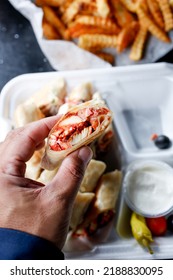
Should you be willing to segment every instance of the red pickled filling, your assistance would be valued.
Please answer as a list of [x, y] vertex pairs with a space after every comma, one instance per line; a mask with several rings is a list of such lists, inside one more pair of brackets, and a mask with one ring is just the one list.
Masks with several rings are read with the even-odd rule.
[[[106, 115], [109, 111], [105, 108], [93, 109], [95, 108], [86, 108], [80, 110], [76, 113], [67, 113], [65, 118], [61, 121], [67, 120], [71, 117], [75, 116], [79, 117], [79, 121], [81, 118], [81, 122], [70, 124], [65, 125], [61, 125], [61, 122], [59, 123], [51, 135], [50, 134], [49, 143], [50, 149], [54, 150], [55, 151], [60, 151], [65, 150], [72, 147], [72, 140], [73, 140], [75, 136], [80, 135], [83, 131], [84, 133], [85, 134], [80, 136], [84, 138], [93, 133], [97, 128], [99, 124], [97, 117], [101, 115]], [[102, 121], [104, 120], [100, 120], [100, 122]]]

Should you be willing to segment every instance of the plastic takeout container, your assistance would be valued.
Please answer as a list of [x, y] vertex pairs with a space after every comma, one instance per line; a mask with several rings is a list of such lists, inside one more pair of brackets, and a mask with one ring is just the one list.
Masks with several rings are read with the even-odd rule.
[[[162, 63], [145, 65], [120, 67], [116, 68], [88, 70], [41, 73], [33, 74], [27, 74], [19, 76], [10, 81], [2, 90], [0, 98], [0, 115], [1, 141], [5, 135], [13, 126], [13, 118], [15, 109], [18, 104], [24, 101], [44, 85], [57, 77], [65, 77], [68, 87], [71, 88], [83, 82], [91, 82], [97, 91], [101, 93], [114, 115], [114, 124], [116, 140], [113, 144], [113, 152], [111, 155], [110, 165], [114, 164], [112, 158], [116, 157], [115, 162], [120, 161], [122, 169], [125, 175], [127, 165], [137, 159], [144, 160], [155, 160], [164, 161], [173, 167], [173, 148], [164, 151], [157, 149], [149, 139], [152, 133], [165, 134], [173, 141], [173, 130], [172, 126], [173, 122], [173, 65]], [[122, 189], [116, 215], [116, 225], [111, 230], [105, 242], [100, 243], [98, 242], [94, 245], [81, 248], [79, 243], [72, 245], [73, 251], [65, 251], [65, 255], [66, 259], [166, 259], [173, 258], [173, 235], [166, 234], [168, 236], [154, 238], [155, 242], [151, 245], [155, 254], [151, 255], [137, 244], [136, 240], [131, 236], [130, 221], [131, 210], [126, 204]]]

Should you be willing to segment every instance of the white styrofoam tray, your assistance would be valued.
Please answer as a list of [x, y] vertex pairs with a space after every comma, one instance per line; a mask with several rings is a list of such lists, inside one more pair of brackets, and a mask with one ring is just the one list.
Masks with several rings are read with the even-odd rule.
[[[114, 115], [114, 124], [119, 142], [121, 153], [122, 169], [125, 170], [128, 163], [136, 159], [147, 159], [149, 158], [162, 160], [167, 162], [173, 167], [173, 148], [163, 151], [156, 149], [149, 139], [152, 133], [165, 134], [173, 140], [173, 76], [173, 66], [165, 63], [159, 63], [157, 64], [151, 64], [104, 69], [69, 71], [29, 74], [19, 76], [8, 82], [2, 90], [0, 98], [0, 121], [1, 133], [0, 138], [3, 140], [7, 132], [12, 129], [14, 112], [17, 105], [27, 99], [28, 97], [50, 81], [59, 76], [66, 78], [68, 87], [71, 88], [83, 82], [91, 82], [95, 88], [102, 94]], [[133, 238], [129, 238], [129, 210], [121, 197], [119, 205], [119, 210], [117, 215], [116, 232], [114, 227], [106, 243], [99, 244], [87, 250], [75, 252], [66, 252], [65, 254], [67, 259], [153, 259], [164, 259], [173, 258], [173, 235], [156, 238], [152, 247], [155, 253], [152, 256], [137, 244]]]

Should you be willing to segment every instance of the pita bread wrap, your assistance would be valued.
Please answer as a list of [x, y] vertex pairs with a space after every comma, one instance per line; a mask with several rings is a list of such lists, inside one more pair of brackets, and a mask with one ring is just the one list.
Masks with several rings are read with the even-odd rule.
[[99, 137], [112, 121], [112, 113], [101, 100], [91, 100], [81, 104], [74, 107], [61, 117], [52, 129], [49, 134], [46, 148], [45, 153], [42, 159], [41, 166], [45, 169], [52, 170], [57, 167], [66, 156], [72, 152], [83, 146], [86, 146], [98, 137]]

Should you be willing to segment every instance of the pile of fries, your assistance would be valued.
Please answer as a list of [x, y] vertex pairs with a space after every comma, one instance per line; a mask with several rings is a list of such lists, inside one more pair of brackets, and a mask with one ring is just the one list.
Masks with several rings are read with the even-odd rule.
[[167, 32], [173, 29], [173, 0], [35, 0], [36, 5], [42, 8], [44, 13], [42, 24], [43, 34], [46, 39], [55, 40], [70, 40], [75, 42], [79, 47], [91, 52], [96, 55], [114, 65], [114, 56], [109, 52], [111, 48], [115, 48], [118, 54], [130, 46], [130, 50], [129, 59], [136, 61], [140, 60], [143, 56], [145, 46], [149, 33], [156, 37], [157, 39], [167, 43], [171, 42]]

